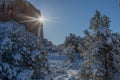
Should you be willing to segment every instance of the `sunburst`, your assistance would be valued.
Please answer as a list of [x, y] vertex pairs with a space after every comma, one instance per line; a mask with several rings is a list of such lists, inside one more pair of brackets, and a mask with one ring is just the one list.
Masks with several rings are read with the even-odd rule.
[[47, 18], [37, 15], [39, 14], [35, 14], [35, 17], [27, 16], [21, 16], [26, 19], [22, 21], [19, 21], [23, 23], [27, 22], [31, 22], [42, 23], [47, 20], [45, 19]]

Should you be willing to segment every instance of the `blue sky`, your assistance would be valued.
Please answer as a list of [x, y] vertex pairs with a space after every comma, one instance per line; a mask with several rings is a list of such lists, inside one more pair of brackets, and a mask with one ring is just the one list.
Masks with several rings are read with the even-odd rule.
[[120, 0], [27, 0], [29, 1], [37, 8], [41, 11], [42, 16], [48, 18], [43, 24], [44, 24], [44, 32], [45, 38], [46, 38], [51, 41], [55, 44], [59, 44], [64, 42], [66, 36], [70, 33], [75, 33], [77, 35], [84, 36], [83, 31], [87, 28], [89, 27], [89, 21], [94, 14], [95, 12], [95, 10], [99, 10], [101, 13], [106, 15], [110, 17], [111, 22], [110, 24], [110, 28], [115, 32], [120, 32], [120, 7], [119, 9], [118, 5], [120, 2]]

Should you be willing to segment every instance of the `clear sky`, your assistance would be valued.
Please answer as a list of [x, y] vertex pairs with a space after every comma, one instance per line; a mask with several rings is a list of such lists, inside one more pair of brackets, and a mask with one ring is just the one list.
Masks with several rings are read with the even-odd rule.
[[44, 32], [45, 38], [46, 38], [51, 41], [55, 44], [59, 44], [64, 42], [66, 36], [70, 33], [75, 33], [77, 35], [84, 36], [83, 31], [87, 28], [89, 27], [89, 21], [94, 14], [96, 9], [97, 10], [101, 12], [101, 13], [106, 15], [110, 17], [111, 21], [110, 28], [115, 32], [119, 32], [120, 34], [120, 9], [118, 5], [120, 2], [120, 0], [27, 0], [29, 1], [37, 8], [41, 11], [42, 16], [48, 18], [43, 24], [44, 24]]

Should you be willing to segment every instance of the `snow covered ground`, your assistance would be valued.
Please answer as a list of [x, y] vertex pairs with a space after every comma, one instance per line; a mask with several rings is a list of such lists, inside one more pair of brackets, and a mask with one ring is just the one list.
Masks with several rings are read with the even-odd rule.
[[77, 78], [78, 68], [78, 64], [79, 64], [81, 60], [80, 59], [76, 59], [73, 63], [70, 63], [67, 56], [54, 53], [49, 53], [48, 55], [48, 59], [50, 66], [51, 71], [51, 75], [53, 79], [54, 80], [79, 80]]

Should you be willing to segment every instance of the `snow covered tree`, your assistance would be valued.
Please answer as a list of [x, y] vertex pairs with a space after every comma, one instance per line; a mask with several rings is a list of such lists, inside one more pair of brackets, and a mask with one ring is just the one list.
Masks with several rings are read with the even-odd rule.
[[69, 36], [67, 36], [64, 43], [65, 45], [65, 47], [70, 46], [74, 46], [74, 49], [77, 54], [79, 52], [78, 47], [79, 45], [78, 44], [80, 41], [80, 37], [75, 35], [75, 34], [70, 33]]
[[88, 56], [90, 52], [91, 54], [91, 49], [92, 49], [91, 45], [93, 44], [94, 40], [90, 32], [86, 29], [84, 32], [85, 33], [85, 37], [80, 41], [79, 45], [79, 49], [81, 52], [81, 56], [85, 59], [89, 57], [90, 56]]
[[98, 30], [98, 28], [103, 27], [109, 28], [109, 24], [110, 22], [109, 17], [105, 16], [106, 15], [101, 16], [100, 12], [98, 11], [97, 10], [94, 16], [90, 21], [90, 27], [89, 28], [94, 31]]
[[38, 37], [31, 33], [26, 30], [24, 26], [17, 23], [13, 21], [9, 21], [4, 23], [0, 22], [0, 80], [26, 80], [35, 79], [44, 80], [45, 76], [47, 75], [49, 71], [48, 64], [46, 56], [47, 54], [44, 50], [44, 48], [40, 47], [40, 42], [39, 37]]
[[[119, 78], [117, 78], [115, 79], [114, 76], [119, 75], [120, 75], [120, 74], [117, 73], [119, 73], [119, 69], [120, 69], [119, 65], [115, 65], [116, 63], [115, 59], [116, 60], [117, 59], [113, 56], [120, 55], [120, 49], [119, 44], [120, 46], [119, 39], [119, 34], [114, 33], [113, 34], [109, 28], [109, 24], [110, 22], [109, 17], [108, 17], [104, 15], [102, 16], [99, 11], [96, 11], [96, 12], [94, 16], [90, 21], [90, 29], [93, 30], [93, 34], [92, 34], [88, 36], [87, 35], [88, 40], [91, 40], [91, 42], [86, 42], [88, 46], [88, 44], [92, 45], [87, 47], [88, 52], [87, 50], [87, 57], [88, 56], [86, 60], [80, 65], [80, 76], [81, 80], [88, 79], [95, 80], [119, 80]], [[85, 52], [82, 54], [86, 53], [86, 50]], [[120, 58], [117, 58], [118, 59], [120, 59]], [[118, 63], [120, 62], [119, 60]]]
[[[75, 57], [74, 57], [76, 54], [79, 54], [80, 57], [80, 53], [81, 52], [79, 48], [79, 44], [82, 41], [82, 38], [80, 38], [79, 36], [76, 36], [76, 35], [71, 33], [66, 38], [64, 43], [64, 49], [65, 51], [64, 52], [66, 52], [66, 54], [70, 57], [70, 59], [73, 59], [71, 61], [74, 61], [74, 59]], [[69, 48], [71, 48], [71, 50], [68, 51]], [[71, 53], [70, 51], [72, 51]], [[68, 53], [67, 52], [68, 51]], [[67, 50], [67, 51], [66, 51]]]

